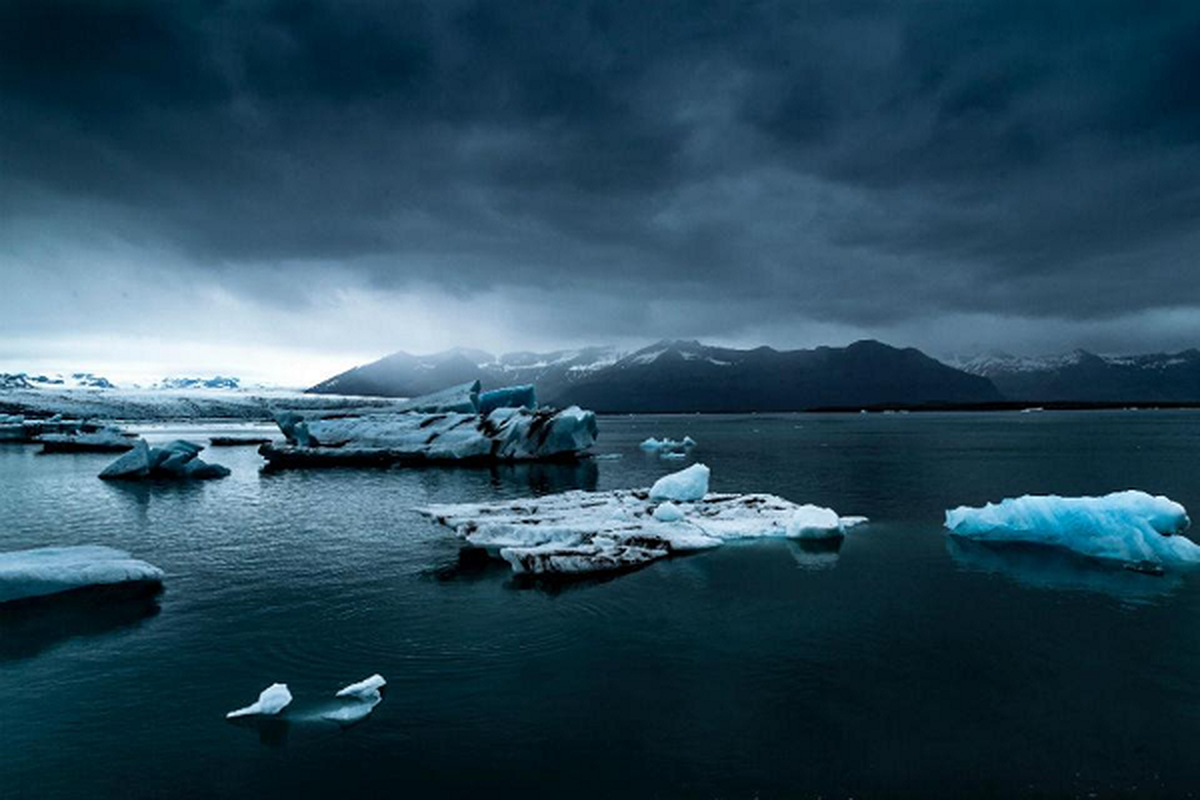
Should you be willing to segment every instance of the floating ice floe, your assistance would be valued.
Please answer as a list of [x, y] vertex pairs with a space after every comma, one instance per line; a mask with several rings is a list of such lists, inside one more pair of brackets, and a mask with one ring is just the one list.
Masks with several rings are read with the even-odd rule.
[[126, 552], [103, 546], [70, 546], [66, 547], [47, 547], [0, 553], [0, 603], [31, 599], [91, 588], [108, 587], [144, 588], [153, 592], [162, 585], [163, 571], [147, 562], [134, 559]]
[[696, 447], [696, 441], [689, 436], [685, 436], [683, 440], [673, 440], [668, 438], [658, 439], [651, 437], [640, 443], [639, 447], [643, 450], [649, 452], [656, 452], [665, 457], [678, 457], [684, 452]]
[[113, 462], [100, 473], [100, 478], [116, 480], [162, 479], [179, 480], [199, 480], [221, 478], [230, 475], [230, 470], [222, 465], [207, 463], [197, 456], [205, 448], [201, 445], [183, 440], [176, 440], [159, 447], [151, 447], [142, 439], [138, 439], [133, 448]]
[[119, 452], [129, 450], [135, 446], [136, 437], [126, 433], [116, 426], [106, 426], [84, 425], [78, 430], [61, 433], [44, 433], [35, 439], [42, 444], [44, 453], [63, 452]]
[[321, 713], [321, 718], [344, 725], [352, 724], [365, 719], [382, 700], [381, 690], [387, 683], [380, 674], [375, 674], [368, 678], [345, 687], [337, 692], [335, 696], [341, 703]]
[[[356, 465], [383, 465], [407, 462], [484, 462], [556, 459], [581, 456], [597, 438], [596, 414], [574, 406], [561, 410], [526, 407], [535, 400], [531, 386], [523, 386], [500, 389], [479, 395], [478, 381], [411, 401], [412, 410], [308, 420], [297, 414], [283, 414], [277, 420], [288, 444], [265, 444], [259, 451], [275, 467], [294, 467]], [[521, 405], [492, 407], [495, 403], [517, 403]]]
[[273, 716], [278, 714], [292, 702], [292, 695], [287, 685], [283, 683], [273, 683], [260, 693], [257, 701], [249, 705], [227, 713], [225, 718], [230, 719], [251, 716]]
[[975, 508], [965, 506], [947, 511], [945, 524], [953, 535], [984, 542], [1028, 543], [1067, 549], [1091, 558], [1151, 569], [1165, 565], [1200, 563], [1200, 546], [1181, 535], [1191, 525], [1184, 506], [1165, 497], [1130, 490], [1097, 497], [1025, 496]]
[[502, 503], [435, 505], [417, 511], [455, 530], [467, 543], [509, 563], [514, 572], [542, 575], [570, 575], [627, 570], [670, 555], [716, 547], [729, 540], [768, 537], [813, 539], [842, 537], [846, 526], [833, 510], [797, 504], [770, 494], [707, 494], [709, 471], [703, 464], [694, 466], [659, 480], [655, 490], [619, 490], [598, 493], [578, 491]]

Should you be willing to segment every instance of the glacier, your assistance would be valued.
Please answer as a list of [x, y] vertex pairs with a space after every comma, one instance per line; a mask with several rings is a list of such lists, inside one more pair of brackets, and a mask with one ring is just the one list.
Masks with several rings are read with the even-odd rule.
[[[595, 413], [573, 406], [560, 410], [526, 407], [535, 400], [532, 386], [506, 387], [480, 395], [477, 381], [410, 401], [411, 410], [312, 418], [298, 413], [283, 413], [276, 418], [287, 444], [266, 444], [259, 451], [273, 468], [350, 465], [384, 465], [407, 462], [432, 462], [436, 463], [518, 461], [578, 457], [591, 447], [598, 435]], [[493, 408], [493, 403], [518, 403]]]
[[1024, 496], [987, 504], [978, 508], [963, 506], [946, 511], [945, 524], [952, 535], [983, 542], [1026, 543], [1066, 549], [1090, 558], [1149, 568], [1200, 563], [1200, 547], [1182, 534], [1189, 528], [1190, 522], [1184, 506], [1168, 498], [1134, 490], [1129, 490], [1096, 497]]
[[669, 477], [689, 491], [677, 493], [695, 499], [655, 498], [651, 489], [624, 489], [605, 492], [572, 491], [554, 495], [498, 503], [433, 505], [416, 511], [455, 531], [466, 543], [508, 563], [514, 573], [547, 576], [571, 576], [626, 571], [671, 555], [718, 547], [727, 541], [770, 537], [809, 539], [841, 538], [847, 526], [834, 511], [809, 505], [800, 505], [771, 494], [694, 494], [701, 482], [707, 488], [708, 468], [700, 464]]
[[124, 586], [128, 588], [144, 588], [153, 592], [161, 587], [164, 575], [161, 569], [146, 562], [134, 559], [126, 552], [103, 546], [69, 546], [65, 547], [46, 547], [0, 553], [0, 604], [91, 588]]
[[292, 702], [292, 695], [287, 685], [283, 683], [273, 683], [261, 692], [256, 702], [244, 707], [226, 713], [226, 719], [234, 719], [249, 716], [273, 716], [278, 714]]
[[231, 474], [229, 469], [221, 465], [206, 462], [198, 457], [204, 446], [184, 440], [176, 440], [159, 447], [150, 447], [144, 439], [137, 439], [133, 448], [110, 464], [98, 476], [107, 480], [137, 480], [146, 479], [201, 480], [222, 478]]

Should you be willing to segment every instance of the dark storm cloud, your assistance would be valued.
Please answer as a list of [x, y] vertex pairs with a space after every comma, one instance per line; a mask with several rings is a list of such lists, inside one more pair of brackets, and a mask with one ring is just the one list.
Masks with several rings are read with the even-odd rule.
[[[132, 245], [175, 252], [179, 262], [164, 265], [252, 291], [266, 274], [295, 286], [330, 273], [386, 290], [433, 285], [453, 293], [557, 288], [564, 299], [603, 295], [614, 334], [725, 334], [772, 319], [806, 318], [860, 328], [956, 313], [1098, 320], [1200, 304], [1200, 281], [1193, 280], [1200, 203], [1200, 5], [1193, 3], [713, 3], [53, 2], [0, 4], [0, 207], [70, 239], [84, 219]], [[666, 296], [687, 304], [690, 315], [667, 326], [645, 301]], [[579, 334], [578, 314], [546, 315], [547, 337]]]

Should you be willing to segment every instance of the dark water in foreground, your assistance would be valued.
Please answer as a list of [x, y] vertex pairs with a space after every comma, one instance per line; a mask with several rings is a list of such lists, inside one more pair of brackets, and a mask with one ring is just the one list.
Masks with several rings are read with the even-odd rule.
[[[940, 527], [944, 508], [1028, 492], [1099, 493], [1132, 487], [1167, 494], [1200, 512], [1200, 414], [1192, 412], [604, 418], [600, 450], [624, 458], [568, 468], [261, 473], [254, 449], [210, 450], [235, 473], [224, 481], [190, 487], [127, 487], [96, 480], [108, 455], [35, 456], [33, 447], [0, 447], [0, 549], [84, 542], [122, 547], [168, 571], [167, 590], [156, 605], [133, 601], [96, 612], [70, 607], [0, 615], [0, 798], [278, 796], [499, 797], [1186, 796], [1200, 788], [1200, 573], [1160, 577], [1095, 570], [1059, 556], [951, 548]], [[410, 511], [423, 503], [512, 497], [559, 489], [638, 486], [684, 465], [641, 454], [637, 441], [663, 435], [696, 437], [716, 490], [766, 491], [872, 518], [835, 552], [811, 552], [784, 541], [729, 545], [608, 581], [552, 590], [515, 586], [505, 568], [459, 569], [457, 541]], [[318, 723], [239, 728], [222, 718], [275, 680], [290, 683], [297, 712], [377, 670], [390, 681], [386, 698], [367, 721], [346, 730]], [[151, 438], [207, 438], [212, 428], [154, 429]]]

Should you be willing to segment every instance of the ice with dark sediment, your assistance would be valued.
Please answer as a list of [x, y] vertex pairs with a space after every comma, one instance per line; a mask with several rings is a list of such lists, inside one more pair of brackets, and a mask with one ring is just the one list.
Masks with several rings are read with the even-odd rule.
[[309, 419], [297, 414], [282, 414], [276, 420], [288, 443], [264, 445], [259, 451], [275, 467], [291, 467], [388, 464], [398, 462], [483, 462], [540, 460], [579, 457], [597, 440], [596, 414], [574, 406], [560, 410], [528, 406], [535, 402], [532, 386], [510, 387], [480, 394], [477, 381], [410, 401], [411, 410]]
[[709, 468], [698, 464], [660, 480], [656, 488], [597, 492], [574, 491], [548, 496], [497, 503], [434, 505], [417, 511], [452, 529], [469, 544], [507, 562], [515, 573], [543, 575], [575, 575], [626, 570], [675, 554], [712, 548], [730, 540], [772, 537], [794, 539], [821, 539], [842, 537], [848, 524], [861, 522], [862, 518], [841, 518], [832, 509], [794, 503], [771, 494], [727, 494], [707, 492]]

